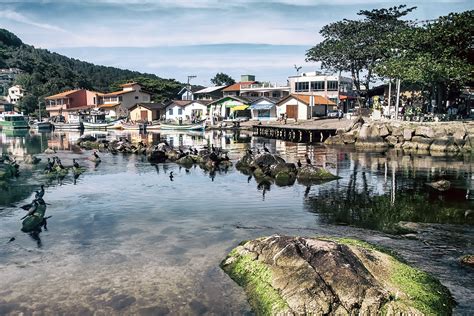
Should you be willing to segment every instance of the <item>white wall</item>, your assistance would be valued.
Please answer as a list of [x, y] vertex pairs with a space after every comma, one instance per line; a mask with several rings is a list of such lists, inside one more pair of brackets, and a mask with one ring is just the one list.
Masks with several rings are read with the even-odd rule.
[[[166, 119], [176, 120], [180, 117], [184, 120], [191, 119], [193, 110], [201, 110], [202, 112], [201, 118], [205, 118], [207, 114], [207, 106], [197, 102], [192, 102], [194, 103], [189, 104], [184, 107], [172, 104], [170, 106], [166, 107]], [[180, 115], [179, 113], [178, 115], [180, 109], [182, 110]], [[170, 114], [170, 109], [172, 112], [172, 114]]]
[[288, 100], [282, 103], [277, 106], [277, 116], [280, 117], [282, 113], [286, 113], [286, 106], [289, 105], [297, 105], [298, 107], [298, 120], [305, 120], [310, 119], [310, 115], [309, 106], [308, 106], [302, 102], [297, 100], [293, 98], [289, 98]]

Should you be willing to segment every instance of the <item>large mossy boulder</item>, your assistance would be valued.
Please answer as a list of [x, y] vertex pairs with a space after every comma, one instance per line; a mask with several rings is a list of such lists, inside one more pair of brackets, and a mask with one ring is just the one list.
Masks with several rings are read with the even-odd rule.
[[254, 157], [254, 156], [248, 153], [247, 154], [240, 158], [236, 163], [236, 168], [240, 170], [245, 169], [249, 169], [253, 165]]
[[253, 161], [252, 166], [254, 167], [269, 168], [273, 165], [287, 163], [284, 159], [277, 155], [275, 155], [268, 153], [262, 153], [264, 154], [260, 154], [256, 155]]
[[235, 281], [245, 289], [249, 302], [257, 314], [264, 315], [422, 315], [451, 315], [453, 301], [448, 290], [430, 275], [413, 268], [371, 245], [351, 239], [336, 240], [281, 236], [272, 236], [243, 243], [232, 251], [221, 264], [222, 269]]
[[298, 169], [297, 179], [301, 182], [311, 182], [328, 181], [338, 179], [339, 177], [334, 175], [325, 169], [323, 168], [311, 165], [307, 165]]

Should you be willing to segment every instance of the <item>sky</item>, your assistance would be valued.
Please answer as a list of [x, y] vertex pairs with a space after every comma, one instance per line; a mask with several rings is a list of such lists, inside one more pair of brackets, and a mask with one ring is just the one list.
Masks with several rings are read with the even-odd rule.
[[238, 81], [241, 74], [254, 74], [257, 80], [285, 84], [288, 76], [295, 74], [294, 65], [303, 66], [302, 71], [320, 70], [319, 64], [305, 62], [305, 52], [322, 40], [319, 31], [323, 25], [346, 18], [356, 19], [358, 10], [388, 7], [401, 4], [418, 7], [408, 18], [426, 20], [450, 13], [474, 9], [474, 0], [415, 0], [395, 1], [371, 0], [204, 0], [0, 0], [0, 26], [16, 34], [26, 43], [71, 57], [98, 64], [152, 73], [165, 78], [173, 78], [185, 82], [188, 75], [197, 75], [190, 83], [206, 86], [210, 86], [210, 79], [218, 72], [227, 73]]

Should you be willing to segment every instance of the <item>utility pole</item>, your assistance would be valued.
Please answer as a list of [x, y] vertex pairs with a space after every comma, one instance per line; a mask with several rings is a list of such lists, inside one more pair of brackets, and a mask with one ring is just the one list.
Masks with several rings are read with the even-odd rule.
[[391, 104], [391, 78], [389, 78], [389, 85], [388, 89], [389, 87], [388, 94], [388, 106], [389, 114], [391, 117], [391, 106], [390, 108]]
[[[297, 91], [296, 92], [297, 83], [299, 82], [298, 78], [299, 74], [300, 69], [301, 71], [302, 66], [297, 66], [295, 63], [294, 67], [296, 71], [297, 77], [295, 81], [295, 95]], [[296, 97], [297, 105], [296, 113], [296, 117], [295, 120], [297, 121], [298, 112], [299, 108], [299, 101], [298, 97]], [[291, 91], [291, 86], [290, 89]]]
[[400, 79], [397, 79], [397, 92], [395, 108], [395, 119], [398, 120], [399, 108], [399, 104], [400, 90], [400, 86], [401, 82]]
[[189, 100], [190, 100], [189, 98], [193, 97], [191, 96], [190, 95], [191, 88], [190, 84], [190, 80], [195, 78], [198, 76], [194, 75], [188, 75], [187, 78], [187, 86], [188, 94], [186, 99]]

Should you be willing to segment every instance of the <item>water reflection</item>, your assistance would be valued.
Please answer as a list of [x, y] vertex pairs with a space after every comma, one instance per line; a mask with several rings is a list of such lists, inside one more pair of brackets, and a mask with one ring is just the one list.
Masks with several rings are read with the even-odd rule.
[[[255, 138], [244, 132], [237, 134], [227, 132], [211, 131], [204, 133], [179, 133], [167, 132], [143, 134], [122, 132], [89, 132], [100, 139], [109, 140], [124, 137], [131, 141], [142, 141], [146, 144], [155, 144], [164, 138], [175, 146], [198, 147], [214, 145], [224, 148], [234, 162], [249, 148], [262, 148], [264, 141], [271, 152], [279, 154], [289, 162], [295, 162], [308, 154], [314, 165], [324, 166], [342, 178], [326, 183], [307, 186], [296, 183], [285, 187], [255, 181], [251, 175], [238, 172], [234, 167], [207, 171], [197, 166], [187, 167], [172, 163], [150, 164], [143, 155], [100, 153], [102, 161], [98, 166], [87, 158], [93, 153], [75, 146], [79, 133], [28, 134], [22, 137], [1, 136], [1, 151], [16, 150], [20, 153], [38, 154], [43, 160], [36, 166], [21, 165], [21, 176], [8, 182], [7, 189], [0, 191], [0, 239], [4, 242], [0, 248], [0, 278], [6, 286], [0, 289], [0, 315], [2, 306], [9, 306], [9, 312], [31, 314], [34, 307], [39, 314], [69, 314], [74, 310], [88, 315], [96, 311], [103, 314], [138, 314], [153, 311], [169, 311], [176, 314], [192, 314], [199, 310], [214, 314], [242, 314], [250, 312], [243, 291], [218, 269], [219, 262], [240, 241], [271, 234], [334, 235], [361, 238], [392, 247], [411, 262], [436, 275], [451, 289], [464, 312], [469, 309], [474, 291], [467, 272], [455, 264], [458, 256], [472, 248], [473, 222], [470, 218], [472, 183], [472, 161], [470, 157], [454, 157], [404, 156], [396, 152], [375, 154], [330, 149], [317, 145], [299, 144]], [[14, 204], [23, 204], [32, 200], [32, 192], [42, 183], [46, 184], [51, 230], [44, 229], [36, 236], [25, 235], [19, 231], [19, 220], [25, 213]], [[55, 148], [65, 167], [72, 167], [74, 158], [85, 171], [76, 178], [72, 172], [62, 178], [51, 178], [43, 173], [47, 155], [39, 154], [49, 147]], [[400, 220], [470, 225], [435, 225], [418, 234], [419, 240], [409, 240], [355, 227], [371, 228], [382, 231], [393, 231]], [[425, 184], [439, 179], [451, 180], [450, 191], [436, 192]], [[51, 298], [48, 304], [44, 304], [45, 297]], [[168, 178], [173, 171], [173, 182]]]

